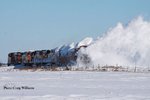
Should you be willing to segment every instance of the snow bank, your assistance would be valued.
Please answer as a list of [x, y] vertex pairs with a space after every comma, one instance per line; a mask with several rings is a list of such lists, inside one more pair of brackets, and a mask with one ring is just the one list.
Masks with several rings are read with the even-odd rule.
[[1, 66], [0, 68], [0, 72], [7, 72], [16, 71], [18, 70], [14, 69], [14, 66]]
[[[98, 65], [114, 65], [131, 66], [135, 66], [135, 65], [139, 67], [148, 67], [150, 63], [150, 40], [150, 22], [143, 20], [143, 18], [141, 17], [137, 17], [139, 18], [134, 19], [126, 26], [122, 25], [122, 23], [118, 23], [115, 27], [108, 31], [103, 37], [99, 38], [91, 43], [92, 39], [90, 38], [86, 38], [82, 43], [82, 41], [77, 45], [89, 43], [87, 44], [89, 45], [87, 48], [81, 49], [79, 54], [87, 54], [91, 61], [90, 64]], [[79, 64], [82, 61], [78, 61]]]

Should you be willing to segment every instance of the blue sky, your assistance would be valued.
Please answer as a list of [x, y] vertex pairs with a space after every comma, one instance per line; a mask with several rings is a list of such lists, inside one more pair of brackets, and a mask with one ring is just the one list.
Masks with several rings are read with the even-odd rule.
[[7, 55], [9, 52], [20, 51], [34, 50], [41, 49], [50, 49], [61, 45], [79, 41], [86, 37], [91, 37], [95, 38], [102, 35], [108, 29], [115, 26], [119, 22], [127, 23], [134, 18], [140, 15], [145, 17], [144, 18], [150, 21], [150, 0], [0, 0], [0, 62], [7, 62]]

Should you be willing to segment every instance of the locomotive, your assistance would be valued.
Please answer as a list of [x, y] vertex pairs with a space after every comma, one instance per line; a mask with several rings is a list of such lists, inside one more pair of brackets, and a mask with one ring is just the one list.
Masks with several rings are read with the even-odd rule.
[[73, 50], [69, 52], [68, 51], [66, 55], [63, 55], [60, 49], [57, 53], [56, 50], [36, 50], [38, 51], [34, 51], [20, 52], [13, 52], [8, 54], [8, 66], [12, 65], [13, 66], [18, 66], [31, 67], [36, 66], [34, 67], [43, 66], [57, 66], [57, 67], [61, 66], [65, 66], [70, 65], [75, 63], [77, 58], [76, 54], [76, 50]]

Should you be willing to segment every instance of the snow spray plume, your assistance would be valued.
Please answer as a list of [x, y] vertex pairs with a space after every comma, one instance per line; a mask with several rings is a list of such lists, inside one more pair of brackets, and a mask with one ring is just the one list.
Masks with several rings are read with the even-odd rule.
[[113, 28], [109, 31], [102, 37], [101, 37], [96, 40], [91, 42], [89, 46], [80, 50], [78, 55], [78, 59], [77, 61], [78, 65], [82, 65], [85, 63], [79, 58], [82, 58], [83, 55], [87, 57], [84, 57], [89, 59], [87, 61], [90, 63], [88, 64], [95, 65], [102, 65], [100, 66], [107, 65], [115, 65], [117, 64], [123, 66], [133, 66], [134, 68], [135, 64], [139, 67], [148, 67], [150, 63], [150, 22], [143, 20], [143, 18], [142, 17], [138, 17], [130, 22], [127, 26], [124, 26], [120, 23], [117, 24], [116, 27]]

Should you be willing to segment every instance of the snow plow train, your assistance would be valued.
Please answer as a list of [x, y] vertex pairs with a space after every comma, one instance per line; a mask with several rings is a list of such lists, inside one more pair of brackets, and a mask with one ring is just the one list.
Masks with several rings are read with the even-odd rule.
[[39, 51], [35, 51], [21, 52], [13, 52], [8, 54], [8, 66], [12, 65], [15, 66], [25, 66], [32, 67], [37, 66], [35, 67], [42, 66], [66, 66], [70, 64], [70, 65], [74, 63], [70, 63], [72, 62], [70, 61], [75, 62], [77, 57], [76, 54], [75, 50], [72, 50], [74, 51], [68, 53], [67, 55], [63, 55], [61, 52], [61, 49], [59, 52], [55, 52], [55, 50], [37, 50]]

